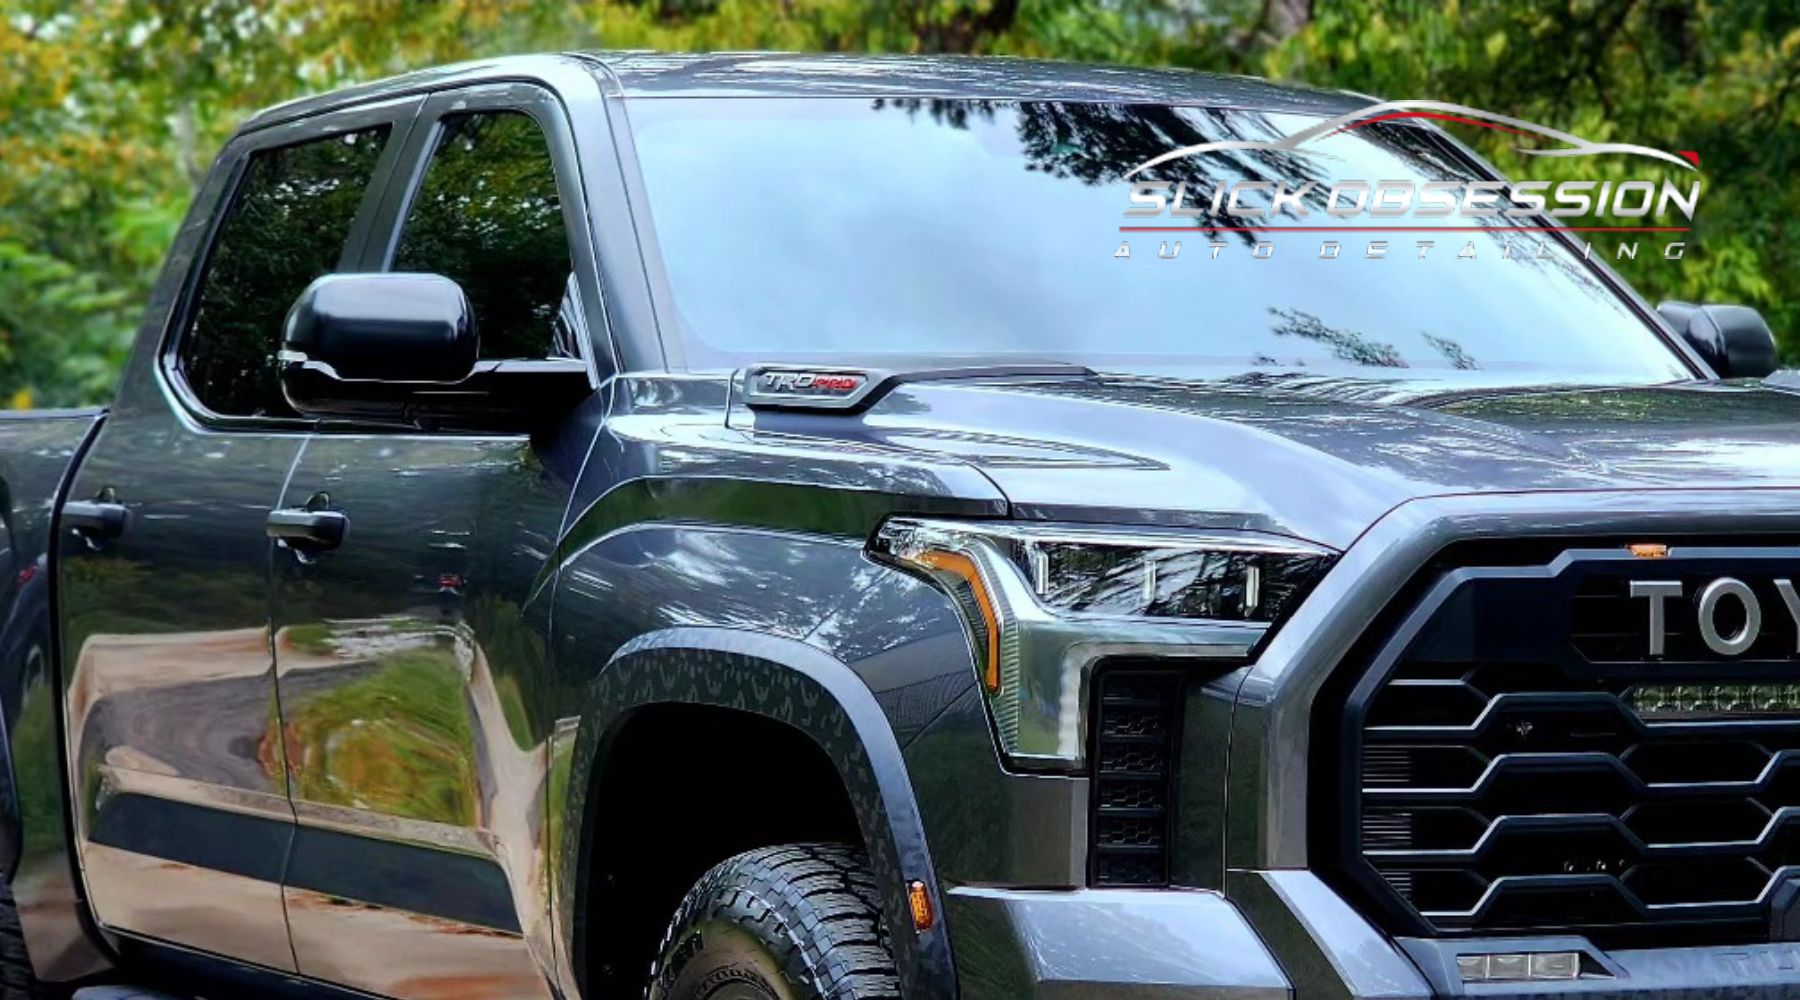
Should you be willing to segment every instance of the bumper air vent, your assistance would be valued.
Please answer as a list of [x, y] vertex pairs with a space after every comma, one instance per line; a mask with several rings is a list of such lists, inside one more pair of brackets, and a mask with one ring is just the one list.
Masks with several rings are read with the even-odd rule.
[[1096, 886], [1163, 886], [1168, 884], [1172, 835], [1176, 737], [1178, 726], [1181, 688], [1178, 675], [1167, 672], [1117, 672], [1100, 673], [1096, 686], [1090, 834], [1090, 881]]

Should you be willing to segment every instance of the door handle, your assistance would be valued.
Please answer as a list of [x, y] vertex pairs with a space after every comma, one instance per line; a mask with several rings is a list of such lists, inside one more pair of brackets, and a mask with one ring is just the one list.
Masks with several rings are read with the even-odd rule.
[[124, 530], [129, 519], [129, 512], [125, 505], [107, 500], [69, 501], [64, 504], [61, 514], [62, 524], [91, 541], [118, 537]]
[[299, 508], [272, 509], [266, 520], [266, 535], [300, 551], [313, 552], [335, 549], [342, 543], [347, 531], [348, 517], [340, 511]]

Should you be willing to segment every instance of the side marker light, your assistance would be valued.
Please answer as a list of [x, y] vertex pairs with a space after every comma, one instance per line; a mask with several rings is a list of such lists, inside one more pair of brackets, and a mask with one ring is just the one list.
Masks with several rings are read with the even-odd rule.
[[923, 882], [915, 880], [908, 885], [908, 896], [915, 930], [921, 932], [929, 930], [935, 923], [935, 916], [927, 888]]

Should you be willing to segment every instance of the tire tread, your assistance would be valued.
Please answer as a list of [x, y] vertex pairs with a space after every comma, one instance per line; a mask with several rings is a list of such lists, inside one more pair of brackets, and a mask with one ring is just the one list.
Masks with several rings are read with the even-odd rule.
[[861, 852], [846, 845], [821, 843], [785, 845], [752, 850], [728, 859], [706, 872], [679, 906], [664, 935], [651, 971], [649, 997], [658, 1000], [658, 984], [673, 950], [691, 926], [702, 921], [727, 921], [754, 928], [776, 957], [790, 986], [802, 995], [820, 1000], [897, 1000], [900, 993], [878, 889]]

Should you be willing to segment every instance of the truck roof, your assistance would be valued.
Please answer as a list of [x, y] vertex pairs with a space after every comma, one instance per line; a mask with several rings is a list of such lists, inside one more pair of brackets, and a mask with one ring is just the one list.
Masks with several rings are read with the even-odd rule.
[[526, 76], [572, 60], [603, 69], [626, 98], [693, 97], [871, 97], [1114, 102], [1156, 102], [1335, 115], [1365, 106], [1375, 100], [1365, 95], [1282, 84], [1258, 78], [1180, 70], [1096, 65], [1005, 57], [824, 54], [761, 52], [689, 54], [628, 51], [561, 53], [505, 57], [423, 70], [279, 104], [256, 114], [245, 126], [252, 129], [345, 106], [453, 85]]
[[1343, 112], [1367, 105], [1371, 99], [1340, 92], [1289, 86], [1258, 78], [1179, 70], [1100, 65], [1006, 57], [760, 53], [675, 54], [650, 52], [593, 53], [618, 78], [627, 96], [882, 96], [1017, 100], [1160, 101], [1223, 106], [1269, 108], [1303, 105], [1311, 109]]

